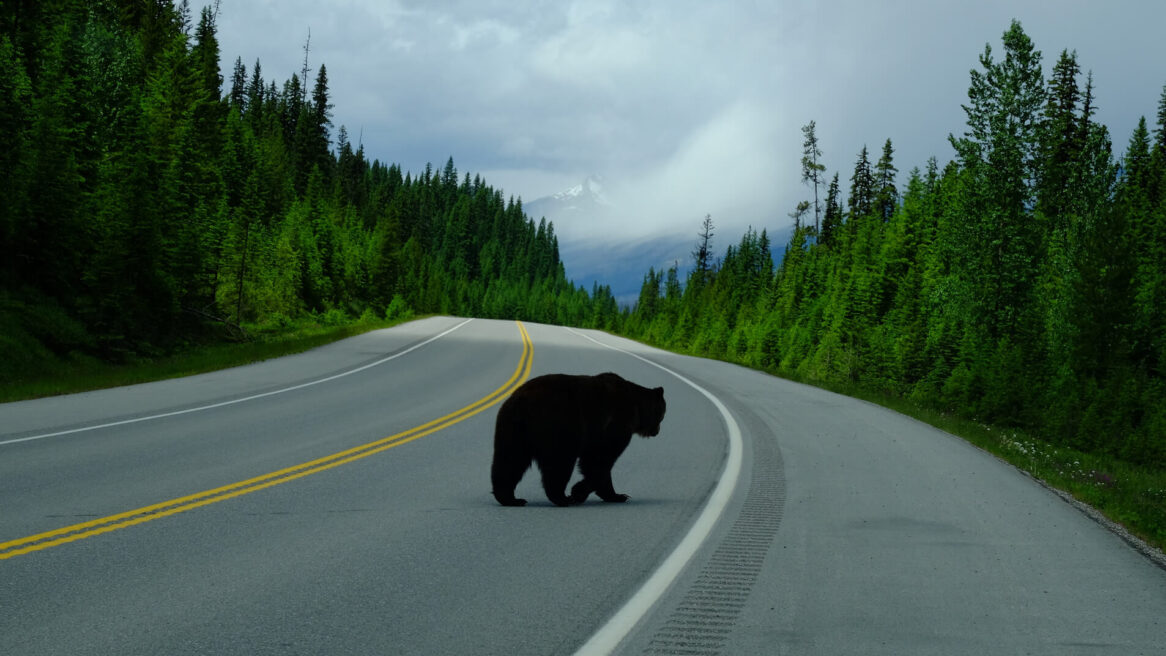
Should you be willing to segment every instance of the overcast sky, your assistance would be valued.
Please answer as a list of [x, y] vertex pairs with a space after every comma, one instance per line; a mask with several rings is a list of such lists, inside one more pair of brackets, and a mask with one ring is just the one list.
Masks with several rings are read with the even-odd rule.
[[1139, 115], [1153, 123], [1166, 76], [1166, 3], [1159, 0], [943, 0], [603, 1], [222, 0], [218, 22], [226, 85], [237, 56], [250, 70], [259, 58], [265, 80], [281, 83], [302, 68], [304, 40], [311, 34], [309, 64], [313, 77], [321, 62], [327, 66], [335, 135], [342, 124], [369, 157], [417, 171], [430, 162], [440, 168], [451, 155], [461, 173], [482, 174], [489, 184], [528, 201], [569, 187], [597, 174], [624, 216], [606, 226], [555, 226], [560, 236], [695, 234], [705, 213], [712, 214], [719, 233], [734, 242], [747, 225], [775, 230], [792, 223], [786, 213], [813, 193], [800, 183], [801, 126], [814, 119], [829, 176], [839, 171], [844, 193], [859, 150], [865, 143], [876, 160], [886, 138], [892, 139], [902, 187], [908, 171], [934, 155], [943, 163], [954, 156], [946, 136], [963, 133], [969, 73], [988, 42], [1001, 57], [1000, 37], [1016, 17], [1042, 54], [1046, 75], [1063, 49], [1076, 50], [1083, 71], [1093, 70], [1099, 121], [1109, 127], [1117, 154], [1123, 152]]

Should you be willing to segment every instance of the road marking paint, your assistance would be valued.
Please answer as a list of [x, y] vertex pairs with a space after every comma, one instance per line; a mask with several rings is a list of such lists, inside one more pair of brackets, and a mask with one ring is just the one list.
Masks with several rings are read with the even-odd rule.
[[516, 322], [523, 344], [523, 351], [517, 368], [505, 383], [485, 397], [458, 410], [411, 429], [327, 456], [257, 477], [164, 502], [18, 539], [0, 543], [0, 560], [87, 538], [169, 516], [254, 492], [320, 472], [370, 456], [434, 433], [467, 419], [500, 402], [528, 378], [532, 367], [533, 344], [525, 327], [521, 322]]
[[208, 410], [236, 404], [297, 390], [342, 378], [382, 364], [412, 352], [449, 334], [470, 322], [471, 318], [406, 349], [371, 363], [317, 380], [288, 387], [221, 402], [180, 410], [139, 417], [107, 423], [0, 441], [0, 446], [17, 443], [136, 423]]
[[743, 449], [740, 428], [723, 403], [710, 392], [686, 377], [666, 367], [625, 349], [601, 342], [588, 335], [572, 329], [568, 330], [599, 345], [628, 355], [666, 372], [693, 388], [710, 400], [725, 422], [729, 440], [729, 449], [725, 467], [703, 510], [679, 544], [623, 606], [585, 643], [575, 652], [576, 656], [590, 656], [612, 653], [661, 598], [708, 537], [729, 502], [740, 475]]

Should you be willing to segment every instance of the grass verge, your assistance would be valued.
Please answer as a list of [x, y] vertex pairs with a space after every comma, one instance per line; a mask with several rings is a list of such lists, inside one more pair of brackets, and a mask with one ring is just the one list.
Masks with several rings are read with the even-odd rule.
[[[1149, 546], [1154, 553], [1146, 553], [1157, 563], [1166, 567], [1166, 480], [1166, 470], [1121, 460], [1113, 456], [1084, 452], [1052, 444], [1019, 430], [988, 425], [974, 420], [935, 410], [903, 397], [850, 384], [827, 382], [768, 368], [750, 367], [782, 378], [809, 385], [879, 405], [926, 423], [960, 438], [1015, 466], [1049, 488], [1059, 491], [1099, 512], [1102, 517], [1120, 526], [1129, 534]], [[697, 352], [661, 346], [645, 340], [638, 340], [655, 347], [686, 355], [710, 357]], [[724, 361], [748, 367], [748, 363], [720, 357]]]

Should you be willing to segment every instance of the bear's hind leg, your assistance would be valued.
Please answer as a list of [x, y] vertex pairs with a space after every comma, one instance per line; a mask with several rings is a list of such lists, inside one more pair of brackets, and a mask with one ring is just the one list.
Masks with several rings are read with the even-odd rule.
[[526, 504], [526, 499], [515, 498], [514, 492], [518, 483], [531, 464], [531, 458], [529, 454], [521, 453], [514, 449], [499, 448], [496, 444], [494, 459], [491, 470], [491, 477], [493, 494], [498, 502], [505, 506], [522, 506]]

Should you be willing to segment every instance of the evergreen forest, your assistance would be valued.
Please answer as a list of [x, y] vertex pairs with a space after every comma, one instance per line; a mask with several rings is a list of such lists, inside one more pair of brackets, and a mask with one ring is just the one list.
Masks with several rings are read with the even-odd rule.
[[813, 121], [804, 127], [803, 177], [813, 199], [797, 203], [794, 234], [775, 271], [768, 232], [749, 230], [714, 261], [710, 245], [715, 228], [709, 216], [700, 230], [691, 270], [682, 283], [677, 268], [646, 273], [637, 305], [622, 326], [627, 334], [666, 347], [742, 363], [812, 381], [844, 384], [885, 393], [993, 425], [1020, 428], [1051, 443], [1159, 467], [1166, 464], [1166, 87], [1162, 94], [1153, 131], [1142, 117], [1122, 156], [1116, 158], [1107, 128], [1093, 120], [1097, 105], [1090, 74], [1083, 75], [1075, 52], [1062, 51], [1046, 81], [1040, 54], [1017, 21], [1004, 33], [1001, 57], [987, 46], [970, 78], [964, 132], [948, 136], [957, 157], [942, 167], [935, 159], [909, 171], [900, 189], [892, 142], [887, 139], [876, 162], [865, 145], [859, 150], [845, 198], [838, 172], [827, 180]]
[[607, 329], [675, 350], [737, 362], [806, 380], [852, 384], [992, 424], [1018, 427], [1054, 443], [1161, 468], [1166, 462], [1166, 88], [1152, 124], [1143, 119], [1119, 156], [1106, 128], [1094, 120], [1098, 100], [1073, 51], [1063, 51], [1046, 80], [1040, 54], [1016, 21], [1004, 34], [1001, 53], [986, 47], [969, 79], [965, 127], [948, 136], [956, 158], [942, 165], [934, 158], [900, 176], [890, 139], [876, 158], [862, 145], [852, 172], [826, 172], [813, 121], [806, 126], [802, 179], [810, 193], [791, 213], [797, 226], [777, 265], [767, 231], [750, 229], [716, 257], [713, 216], [701, 223], [690, 266], [648, 271], [635, 307], [619, 308], [608, 287], [579, 288], [566, 277], [553, 224], [526, 216], [521, 203], [447, 163], [415, 174], [368, 157], [342, 126], [335, 127], [325, 64], [279, 81], [264, 79], [261, 63], [236, 62], [228, 80], [222, 76], [213, 7], [194, 15], [185, 0], [3, 0], [0, 11], [0, 376], [19, 380], [48, 359], [86, 358], [112, 362], [167, 353], [207, 340], [246, 339], [246, 327], [316, 317], [339, 321], [427, 312], [518, 319]]
[[582, 325], [610, 324], [618, 310], [609, 288], [575, 289], [565, 277], [552, 224], [527, 218], [520, 203], [469, 174], [460, 177], [451, 157], [440, 171], [430, 167], [416, 175], [368, 158], [342, 127], [334, 131], [326, 65], [304, 70], [281, 83], [265, 79], [258, 61], [249, 69], [238, 59], [229, 80], [223, 80], [213, 7], [194, 17], [187, 4], [162, 0], [5, 0], [0, 6], [0, 254], [0, 337], [5, 355], [0, 374], [15, 378], [32, 374], [49, 357], [86, 357], [109, 361], [161, 354], [206, 340], [245, 338], [244, 324], [283, 324], [308, 315], [331, 321], [422, 313], [515, 318]]

